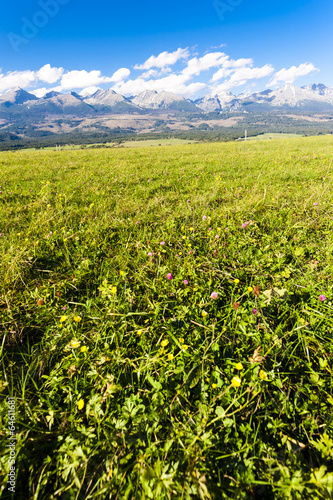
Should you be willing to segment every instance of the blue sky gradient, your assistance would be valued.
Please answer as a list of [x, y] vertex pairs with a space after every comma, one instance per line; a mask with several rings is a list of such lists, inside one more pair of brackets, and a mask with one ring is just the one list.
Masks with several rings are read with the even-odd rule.
[[[0, 11], [0, 93], [5, 92], [14, 83], [31, 91], [54, 88], [63, 91], [113, 87], [117, 91], [128, 95], [152, 87], [156, 78], [156, 90], [161, 90], [165, 82], [168, 90], [193, 98], [208, 93], [226, 90], [235, 93], [264, 90], [269, 87], [278, 87], [287, 81], [299, 86], [319, 81], [333, 87], [332, 51], [333, 45], [333, 4], [331, 0], [311, 1], [286, 1], [266, 2], [255, 0], [219, 0], [225, 12], [222, 19], [221, 10], [214, 7], [214, 2], [170, 1], [164, 3], [148, 0], [144, 2], [115, 2], [102, 0], [92, 3], [85, 0], [2, 0]], [[225, 53], [229, 58], [226, 63], [221, 55], [220, 65], [202, 69], [205, 63], [197, 63], [201, 70], [186, 79], [181, 77], [191, 59], [215, 52]], [[144, 70], [133, 69], [137, 65], [141, 65], [151, 57], [164, 53], [175, 53], [179, 48], [187, 53], [176, 61], [148, 69], [156, 74], [146, 75]], [[71, 71], [100, 72], [98, 76], [77, 73], [69, 76], [64, 87], [62, 77]], [[230, 73], [230, 60], [235, 61], [234, 68], [245, 68], [245, 73]], [[212, 82], [212, 77], [224, 66], [226, 75]], [[43, 71], [44, 80], [39, 78], [38, 71], [46, 65], [51, 65]], [[53, 11], [52, 15], [46, 13], [48, 7]], [[30, 28], [29, 39], [25, 29]], [[121, 67], [128, 70], [117, 73]], [[256, 70], [249, 73], [246, 68]], [[77, 86], [69, 88], [71, 82]], [[53, 67], [60, 70], [51, 72]]]

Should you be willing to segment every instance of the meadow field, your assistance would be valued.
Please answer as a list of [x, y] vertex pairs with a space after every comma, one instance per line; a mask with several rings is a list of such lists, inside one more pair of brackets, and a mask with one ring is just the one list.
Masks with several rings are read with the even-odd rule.
[[[332, 379], [333, 331], [333, 235], [332, 172], [333, 136], [260, 141], [91, 150], [1, 152], [0, 157], [0, 228], [1, 419], [0, 498], [51, 500], [128, 500], [333, 499], [333, 383]], [[15, 436], [15, 494], [7, 488], [11, 449], [6, 443]], [[10, 435], [7, 398], [15, 398], [15, 426]]]

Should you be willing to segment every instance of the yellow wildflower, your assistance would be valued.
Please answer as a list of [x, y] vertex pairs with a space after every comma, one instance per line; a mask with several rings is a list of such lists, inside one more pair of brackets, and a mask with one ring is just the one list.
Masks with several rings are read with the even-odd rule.
[[142, 335], [143, 330], [141, 329], [136, 332], [138, 336]]
[[125, 277], [126, 275], [127, 274], [123, 271], [120, 271], [120, 275], [121, 277]]
[[161, 344], [162, 347], [166, 347], [169, 343], [169, 340], [166, 339], [162, 341]]
[[184, 344], [183, 346], [182, 344], [182, 348], [185, 352], [189, 347], [189, 346]]
[[61, 316], [60, 321], [62, 323], [66, 321], [68, 317], [66, 316]]
[[82, 410], [84, 407], [84, 401], [85, 400], [81, 399], [79, 400], [77, 405], [79, 410]]
[[85, 352], [87, 351], [87, 347], [86, 346], [82, 346], [80, 350], [83, 354]]
[[80, 316], [74, 316], [74, 318], [73, 318], [75, 322], [79, 323], [82, 319]]
[[215, 383], [213, 383], [212, 386], [213, 389], [216, 389], [217, 388], [217, 384]]
[[180, 338], [179, 341], [180, 343], [184, 343], [184, 339], [182, 338]]
[[168, 359], [171, 360], [174, 358], [173, 354], [169, 353], [168, 355]]
[[208, 314], [206, 311], [202, 311], [202, 317], [206, 317]]
[[117, 288], [118, 287], [114, 286], [111, 288], [111, 293], [114, 294], [118, 293], [117, 292]]
[[262, 380], [266, 380], [268, 377], [267, 373], [263, 370], [260, 370], [259, 375], [259, 376]]
[[235, 365], [236, 370], [240, 370], [239, 371], [243, 370], [243, 366], [241, 362], [239, 362], [236, 364]]
[[239, 279], [235, 279], [234, 282], [235, 284], [239, 284], [240, 280]]
[[238, 377], [233, 377], [231, 381], [232, 386], [236, 388], [240, 386], [241, 384], [241, 379]]
[[80, 347], [81, 342], [76, 339], [72, 339], [72, 340], [67, 346], [67, 348], [71, 349], [75, 349], [79, 347]]
[[252, 287], [248, 287], [248, 291], [251, 292], [253, 291], [253, 288]]

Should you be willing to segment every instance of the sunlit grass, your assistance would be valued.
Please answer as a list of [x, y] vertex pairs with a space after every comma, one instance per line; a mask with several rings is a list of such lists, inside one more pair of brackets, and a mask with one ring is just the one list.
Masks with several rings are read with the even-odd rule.
[[[329, 498], [333, 493], [332, 450], [332, 249], [332, 175], [333, 139], [329, 137], [250, 143], [201, 144], [93, 151], [51, 151], [0, 153], [0, 213], [2, 369], [2, 400], [9, 395], [17, 397], [17, 498], [61, 499], [214, 499]], [[2, 493], [7, 496], [8, 450], [4, 449], [1, 460]], [[6, 405], [2, 405], [2, 436], [6, 438]]]

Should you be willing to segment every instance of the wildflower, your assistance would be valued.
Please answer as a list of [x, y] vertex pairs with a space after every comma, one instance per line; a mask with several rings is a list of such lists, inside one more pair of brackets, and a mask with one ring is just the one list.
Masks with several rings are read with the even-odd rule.
[[136, 220], [136, 224], [139, 224], [141, 222], [137, 221]]
[[318, 206], [318, 203], [316, 202], [312, 205], [317, 206]]
[[66, 316], [61, 316], [60, 321], [62, 323], [66, 321], [68, 317]]
[[86, 346], [82, 346], [80, 350], [83, 354], [85, 352], [87, 351], [87, 347]]
[[239, 302], [235, 302], [234, 306], [233, 307], [234, 309], [238, 309], [240, 305], [240, 303]]
[[126, 275], [127, 274], [123, 271], [120, 271], [120, 275], [121, 277], [125, 277]]
[[212, 292], [211, 297], [213, 299], [217, 299], [218, 297], [218, 292]]
[[189, 347], [189, 346], [184, 344], [183, 346], [182, 344], [182, 350], [186, 351]]
[[160, 241], [160, 245], [163, 245], [161, 246], [165, 245], [165, 243], [163, 240], [161, 243]]
[[174, 358], [173, 354], [169, 353], [167, 357], [168, 357], [169, 360], [172, 360]]
[[213, 389], [216, 389], [217, 388], [217, 384], [215, 383], [213, 383], [212, 386]]
[[72, 339], [72, 340], [67, 346], [68, 349], [75, 349], [79, 347], [80, 347], [81, 342], [76, 339]]
[[203, 216], [203, 218], [202, 218], [204, 221], [207, 220], [207, 216]]
[[252, 287], [248, 287], [248, 292], [252, 292], [253, 290], [253, 288]]
[[117, 292], [117, 288], [118, 287], [114, 286], [111, 288], [111, 293], [114, 294], [118, 293]]
[[208, 314], [206, 311], [202, 311], [202, 317], [206, 317]]
[[184, 339], [182, 338], [180, 338], [179, 341], [179, 343], [184, 343]]
[[65, 311], [67, 308], [67, 306], [65, 306], [61, 309]]
[[267, 373], [263, 370], [260, 370], [259, 375], [259, 376], [262, 380], [266, 380], [268, 377]]
[[80, 323], [78, 322], [82, 321], [82, 318], [79, 316], [74, 316], [74, 318], [73, 318], [75, 322]]
[[242, 224], [242, 228], [245, 229], [249, 224], [249, 222], [244, 223]]
[[167, 274], [167, 279], [172, 280], [173, 278], [172, 274], [170, 273]]
[[82, 410], [84, 407], [84, 401], [85, 400], [81, 399], [79, 400], [77, 405], [79, 410]]
[[258, 286], [255, 286], [253, 291], [255, 296], [259, 296], [260, 294], [260, 290]]
[[256, 316], [258, 313], [257, 309], [253, 308], [255, 309], [252, 309], [253, 316], [254, 314]]
[[161, 344], [162, 347], [166, 347], [169, 343], [169, 341], [170, 340], [166, 339], [162, 341]]
[[240, 280], [239, 279], [235, 279], [234, 282], [235, 284], [239, 284]]
[[219, 235], [217, 235], [216, 234], [215, 239], [219, 239]]
[[212, 231], [212, 228], [207, 229], [210, 231]]
[[183, 282], [184, 285], [188, 285], [189, 284], [188, 280], [185, 279]]
[[239, 362], [235, 364], [235, 369], [239, 371], [243, 370], [244, 369], [243, 366], [241, 362]]
[[139, 330], [136, 332], [138, 336], [141, 336], [143, 331], [141, 328], [140, 330]]
[[43, 299], [39, 299], [37, 302], [37, 305], [40, 306], [44, 304], [44, 300]]
[[326, 296], [324, 295], [320, 295], [319, 298], [320, 301], [323, 302], [326, 300]]
[[148, 252], [148, 256], [151, 257], [153, 256], [153, 253], [152, 252]]
[[241, 379], [238, 377], [236, 376], [232, 378], [231, 382], [232, 386], [236, 388], [240, 386], [241, 384]]

